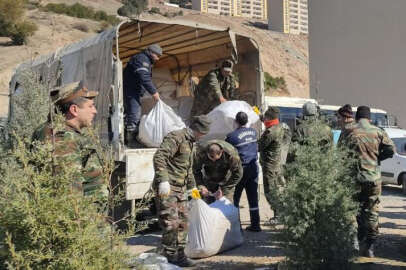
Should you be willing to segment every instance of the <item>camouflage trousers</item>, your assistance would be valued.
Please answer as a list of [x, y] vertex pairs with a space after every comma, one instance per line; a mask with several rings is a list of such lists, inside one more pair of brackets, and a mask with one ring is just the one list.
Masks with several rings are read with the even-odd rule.
[[276, 171], [278, 170], [273, 171], [267, 170], [263, 168], [263, 182], [264, 192], [265, 196], [273, 211], [274, 211], [274, 215], [277, 216], [278, 202], [278, 198], [280, 193], [283, 189], [285, 185], [286, 184], [285, 179], [281, 171]]
[[157, 207], [158, 211], [159, 223], [163, 232], [160, 253], [166, 257], [171, 261], [176, 261], [182, 259], [184, 256], [184, 250], [186, 243], [187, 235], [188, 213], [186, 192], [181, 190], [174, 191], [175, 187], [171, 186], [171, 192], [169, 196], [160, 198], [156, 196]]
[[381, 193], [381, 183], [380, 181], [376, 183], [370, 182], [365, 183], [361, 183], [360, 187], [360, 191], [357, 197], [360, 207], [359, 212], [357, 216], [358, 230], [358, 239], [361, 241], [365, 241], [369, 244], [373, 244], [376, 240], [378, 236], [379, 232], [379, 224], [378, 222], [380, 197]]

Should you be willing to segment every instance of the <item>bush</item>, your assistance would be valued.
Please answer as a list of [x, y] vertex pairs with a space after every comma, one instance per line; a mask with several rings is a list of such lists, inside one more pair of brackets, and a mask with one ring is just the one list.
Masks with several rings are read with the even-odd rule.
[[322, 127], [316, 122], [312, 128], [315, 132], [306, 140], [305, 145], [293, 145], [292, 149], [295, 153], [295, 160], [286, 166], [286, 177], [288, 181], [284, 190], [277, 197], [281, 221], [284, 226], [283, 231], [286, 252], [289, 264], [295, 269], [345, 269], [353, 253], [353, 241], [355, 237], [355, 228], [354, 224], [357, 208], [357, 204], [353, 200], [355, 190], [352, 180], [351, 168], [354, 161], [348, 158], [349, 154], [346, 150], [323, 146], [319, 144], [318, 131]]
[[161, 14], [161, 13], [160, 9], [156, 7], [152, 7], [149, 11], [150, 14]]
[[23, 0], [0, 0], [0, 35], [10, 37], [15, 45], [21, 45], [26, 43], [28, 37], [32, 35], [37, 30], [37, 26], [32, 22], [23, 19], [25, 13], [24, 2]]
[[[12, 118], [6, 128], [9, 137], [2, 137], [0, 144], [0, 206], [2, 210], [0, 217], [0, 269], [68, 269], [128, 269], [129, 255], [125, 252], [123, 239], [129, 235], [120, 235], [115, 230], [115, 223], [111, 221], [107, 223], [108, 218], [97, 210], [105, 207], [95, 203], [95, 198], [91, 196], [84, 196], [72, 188], [72, 179], [76, 179], [79, 173], [76, 168], [67, 167], [64, 163], [53, 158], [53, 147], [51, 142], [31, 144], [29, 134], [42, 122], [47, 118], [48, 112], [54, 110], [49, 105], [48, 88], [45, 83], [41, 83], [33, 73], [25, 73], [19, 78], [20, 86], [19, 93], [12, 98], [13, 105]], [[109, 153], [104, 150], [103, 154], [105, 178], [108, 182], [114, 168], [114, 164]], [[63, 125], [64, 117], [58, 114], [53, 117], [55, 133]], [[113, 205], [119, 198], [110, 196], [106, 206], [111, 209]], [[101, 148], [97, 138], [93, 138], [97, 147]], [[115, 188], [110, 186], [110, 191]]]
[[84, 23], [78, 23], [74, 25], [73, 28], [83, 32], [89, 32], [89, 28], [88, 25], [87, 25]]
[[64, 14], [72, 17], [81, 18], [91, 19], [97, 21], [105, 21], [113, 25], [117, 24], [121, 21], [117, 17], [112, 15], [108, 15], [105, 11], [95, 11], [90, 7], [85, 6], [80, 4], [81, 3], [76, 3], [72, 5], [67, 5], [63, 3], [58, 4], [50, 3], [41, 9], [47, 12], [53, 12], [59, 14]]
[[275, 77], [271, 76], [268, 72], [264, 72], [264, 77], [265, 91], [269, 91], [271, 89], [269, 88], [276, 89], [281, 89], [285, 90], [287, 86], [286, 83], [285, 79], [282, 77]]
[[125, 16], [131, 18], [133, 17], [137, 17], [148, 8], [148, 0], [122, 0], [123, 6], [118, 9], [117, 12], [120, 16]]

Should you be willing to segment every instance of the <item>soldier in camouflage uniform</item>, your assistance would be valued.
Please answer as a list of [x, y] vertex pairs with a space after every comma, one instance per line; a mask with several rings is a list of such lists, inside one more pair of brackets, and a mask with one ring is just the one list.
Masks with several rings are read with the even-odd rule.
[[191, 112], [192, 116], [204, 114], [208, 113], [221, 103], [226, 102], [224, 101], [235, 99], [235, 80], [232, 74], [233, 63], [231, 60], [227, 60], [222, 63], [221, 68], [217, 68], [212, 70], [205, 76], [201, 80], [196, 88], [194, 101]]
[[46, 122], [36, 129], [32, 137], [33, 141], [38, 141], [54, 143], [54, 156], [58, 162], [63, 162], [67, 167], [76, 168], [80, 173], [77, 179], [74, 179], [72, 184], [78, 190], [84, 193], [84, 195], [96, 195], [98, 201], [105, 201], [107, 197], [108, 193], [107, 185], [103, 176], [102, 161], [91, 141], [91, 139], [82, 132], [83, 128], [90, 127], [97, 111], [94, 105], [94, 98], [98, 95], [98, 91], [90, 91], [80, 82], [74, 82], [51, 91], [51, 98], [59, 110], [65, 117], [65, 125], [61, 130], [53, 128], [51, 121]]
[[349, 148], [355, 151], [357, 160], [357, 172], [356, 181], [360, 191], [357, 197], [360, 205], [360, 209], [357, 217], [358, 227], [358, 238], [360, 242], [360, 255], [363, 256], [373, 257], [373, 245], [377, 238], [378, 234], [378, 212], [380, 200], [381, 188], [381, 175], [379, 166], [380, 162], [393, 156], [394, 152], [394, 145], [392, 141], [388, 136], [385, 131], [375, 126], [370, 123], [370, 108], [366, 106], [361, 106], [357, 108], [356, 118], [357, 124], [352, 129], [346, 140]]
[[352, 106], [349, 104], [347, 104], [343, 106], [337, 111], [337, 114], [338, 122], [341, 127], [341, 131], [340, 136], [338, 140], [338, 146], [345, 144], [344, 142], [348, 135], [355, 126], [356, 124], [354, 120], [353, 115]]
[[328, 146], [333, 144], [333, 134], [331, 128], [326, 124], [321, 121], [318, 117], [318, 112], [316, 104], [308, 102], [303, 105], [303, 118], [299, 122], [292, 137], [292, 143], [297, 143], [300, 145], [306, 144], [306, 139], [309, 138], [311, 133], [318, 132], [319, 144]]
[[242, 162], [236, 149], [230, 144], [222, 140], [211, 140], [199, 146], [194, 162], [193, 171], [196, 181], [196, 183], [202, 195], [207, 203], [211, 203], [216, 199], [220, 199], [223, 195], [231, 202], [233, 203], [233, 197], [236, 186], [242, 178], [243, 174]]
[[195, 187], [195, 182], [192, 169], [193, 154], [192, 156], [194, 142], [209, 131], [210, 120], [206, 116], [193, 117], [190, 128], [174, 131], [165, 136], [164, 140], [155, 154], [153, 160], [155, 175], [153, 183], [153, 188], [156, 193], [156, 200], [160, 224], [163, 230], [162, 241], [162, 248], [161, 253], [168, 258], [169, 262], [182, 267], [194, 266], [195, 262], [186, 257], [184, 251], [187, 233], [187, 191]]
[[260, 154], [260, 162], [262, 169], [263, 177], [264, 193], [267, 200], [274, 212], [274, 216], [270, 221], [271, 224], [276, 223], [278, 215], [277, 210], [276, 199], [277, 193], [285, 186], [285, 180], [283, 174], [283, 165], [285, 164], [291, 138], [291, 132], [288, 126], [283, 123], [279, 123], [278, 116], [279, 118], [279, 109], [276, 107], [269, 107], [264, 116], [264, 122], [266, 129], [262, 135], [258, 143], [258, 147]]

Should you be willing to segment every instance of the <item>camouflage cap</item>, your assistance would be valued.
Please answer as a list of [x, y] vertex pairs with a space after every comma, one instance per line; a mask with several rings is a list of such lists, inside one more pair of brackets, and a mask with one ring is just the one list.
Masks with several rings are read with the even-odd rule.
[[308, 116], [317, 115], [317, 105], [315, 103], [311, 102], [306, 102], [303, 106], [302, 108], [304, 117], [305, 116]]
[[89, 98], [93, 98], [100, 94], [96, 91], [90, 91], [84, 86], [82, 81], [78, 81], [76, 82], [70, 83], [53, 89], [50, 93], [51, 99], [54, 103], [59, 104], [66, 104], [79, 97]]
[[230, 60], [225, 60], [224, 62], [223, 60], [222, 66], [221, 66], [223, 70], [227, 71], [232, 72], [233, 67], [234, 63]]
[[203, 134], [207, 134], [209, 132], [210, 128], [211, 121], [210, 120], [207, 116], [208, 115], [199, 115], [201, 116], [196, 116], [192, 118], [192, 121], [190, 125], [190, 128], [193, 130]]
[[269, 106], [267, 110], [264, 115], [265, 117], [265, 118], [273, 120], [271, 119], [277, 119], [279, 116], [280, 111], [278, 107], [274, 106]]

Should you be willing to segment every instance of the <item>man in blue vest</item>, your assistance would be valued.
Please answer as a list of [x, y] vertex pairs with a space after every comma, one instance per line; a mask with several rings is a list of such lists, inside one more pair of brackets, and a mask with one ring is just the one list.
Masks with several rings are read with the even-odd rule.
[[152, 66], [162, 55], [162, 48], [157, 44], [152, 44], [143, 51], [131, 57], [131, 58], [124, 70], [123, 75], [123, 86], [125, 117], [125, 142], [129, 147], [133, 147], [135, 144], [135, 139], [138, 133], [138, 129], [141, 116], [141, 102], [140, 100], [146, 91], [157, 101], [160, 99], [159, 94], [152, 81]]
[[251, 224], [246, 229], [250, 231], [257, 232], [261, 231], [260, 224], [260, 220], [258, 204], [258, 171], [257, 158], [258, 154], [257, 133], [255, 129], [247, 127], [246, 126], [248, 122], [248, 115], [244, 112], [238, 112], [235, 121], [238, 126], [236, 130], [227, 135], [226, 141], [235, 147], [239, 154], [243, 168], [243, 176], [241, 180], [236, 186], [234, 196], [234, 203], [236, 207], [239, 207], [239, 203], [243, 190], [245, 189], [249, 204], [249, 209]]

